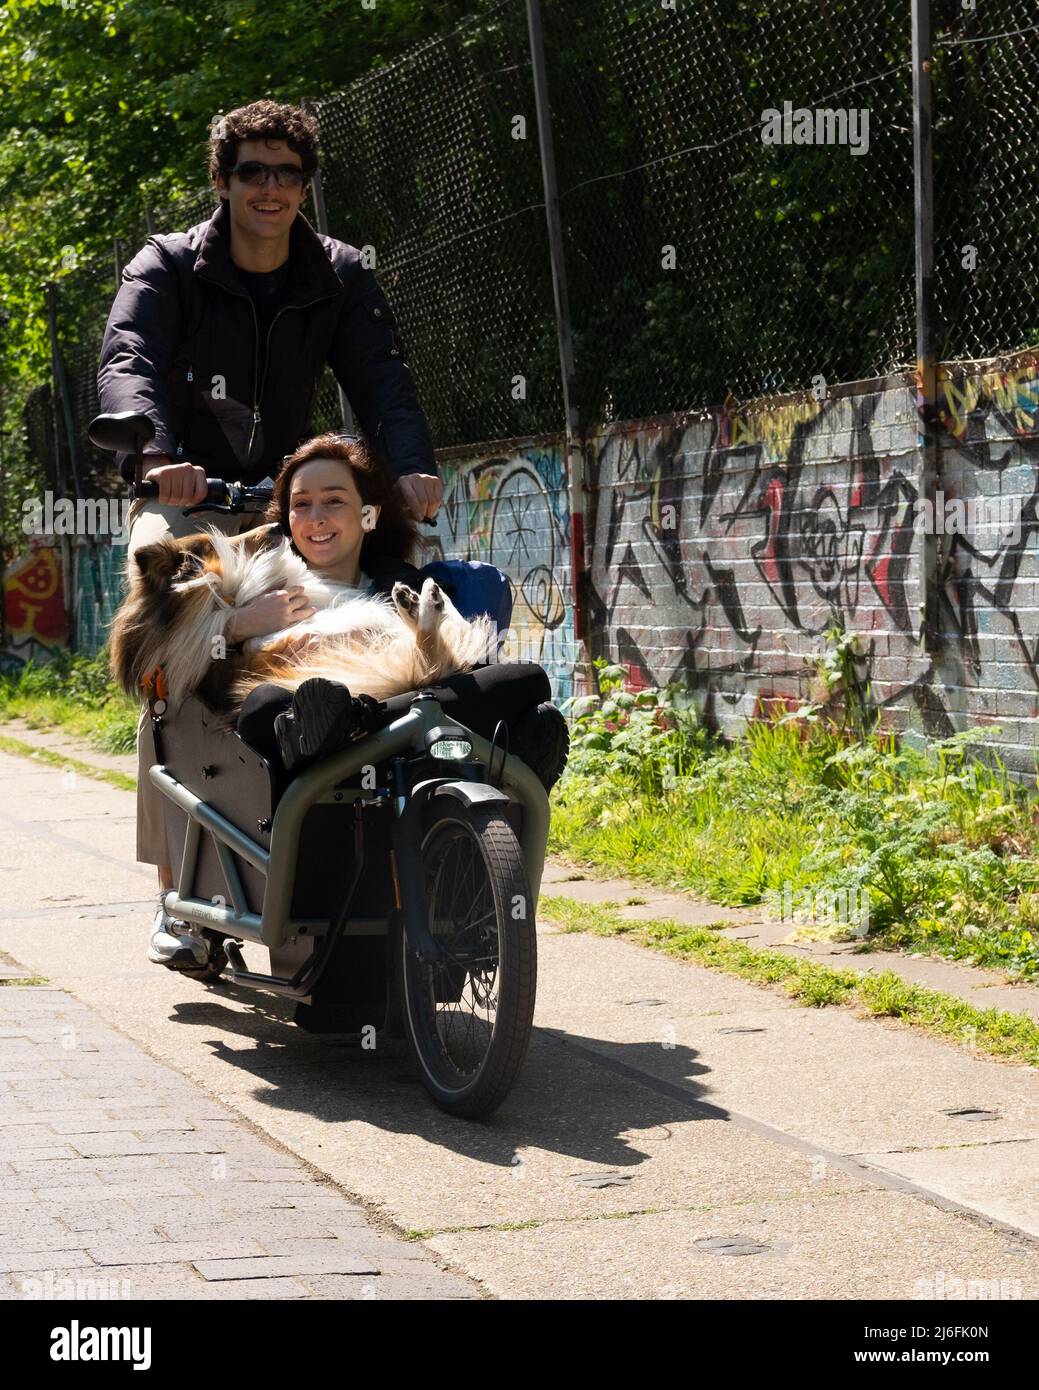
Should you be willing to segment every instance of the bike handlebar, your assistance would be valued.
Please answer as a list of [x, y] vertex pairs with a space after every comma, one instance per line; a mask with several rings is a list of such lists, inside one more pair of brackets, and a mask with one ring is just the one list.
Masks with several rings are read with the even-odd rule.
[[[274, 487], [269, 482], [256, 485], [248, 485], [216, 478], [207, 478], [207, 493], [204, 500], [185, 509], [185, 515], [208, 510], [228, 511], [233, 513], [264, 511], [272, 499]], [[156, 499], [161, 494], [158, 482], [146, 479], [131, 486], [131, 495], [134, 499], [141, 498]]]
[[[204, 500], [184, 509], [184, 515], [205, 511], [219, 511], [233, 514], [264, 512], [273, 498], [273, 485], [269, 482], [250, 485], [207, 477], [207, 494]], [[146, 479], [130, 486], [131, 498], [158, 499], [160, 489], [157, 482]], [[435, 529], [437, 523], [436, 518], [421, 518], [421, 524]]]

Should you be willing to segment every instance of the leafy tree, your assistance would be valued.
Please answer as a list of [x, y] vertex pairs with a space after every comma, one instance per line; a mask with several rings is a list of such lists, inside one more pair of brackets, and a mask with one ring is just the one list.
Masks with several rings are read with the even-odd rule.
[[113, 237], [135, 227], [143, 240], [142, 209], [150, 203], [160, 208], [205, 181], [206, 140], [211, 116], [260, 97], [293, 102], [341, 89], [369, 69], [390, 63], [418, 40], [451, 28], [474, 7], [470, 0], [378, 0], [368, 9], [361, 0], [129, 0], [7, 0], [0, 8], [0, 355], [7, 504], [2, 533], [9, 538], [17, 528], [10, 510], [28, 454], [21, 411], [31, 386], [48, 378], [50, 365], [44, 285], [51, 280], [62, 281], [64, 319], [74, 319], [78, 294], [95, 316], [98, 275], [113, 265]]

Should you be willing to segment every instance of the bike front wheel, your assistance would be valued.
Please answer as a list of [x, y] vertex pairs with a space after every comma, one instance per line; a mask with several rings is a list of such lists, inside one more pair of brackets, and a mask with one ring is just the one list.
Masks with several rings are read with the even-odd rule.
[[533, 906], [520, 847], [513, 830], [500, 810], [457, 806], [442, 813], [423, 838], [422, 857], [430, 931], [442, 954], [437, 963], [422, 963], [410, 948], [405, 930], [400, 933], [404, 1018], [409, 1044], [427, 1090], [442, 1108], [465, 1118], [485, 1117], [504, 1100], [520, 1071], [529, 1044], [536, 992], [536, 935]]

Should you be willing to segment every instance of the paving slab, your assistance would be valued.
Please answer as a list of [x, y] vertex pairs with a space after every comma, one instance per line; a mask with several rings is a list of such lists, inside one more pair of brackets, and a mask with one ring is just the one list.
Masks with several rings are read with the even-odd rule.
[[923, 955], [882, 950], [853, 941], [807, 940], [792, 921], [773, 920], [761, 905], [739, 909], [716, 904], [687, 893], [669, 891], [554, 859], [547, 864], [541, 887], [544, 894], [557, 894], [587, 903], [616, 904], [619, 916], [628, 920], [671, 919], [691, 926], [719, 927], [719, 934], [757, 948], [775, 950], [795, 957], [821, 961], [834, 967], [871, 975], [890, 971], [908, 981], [964, 999], [980, 1008], [1000, 1008], [1039, 1019], [1039, 986], [997, 971]]
[[[435, 1298], [442, 1273], [428, 1252], [385, 1232], [373, 1232], [361, 1208], [319, 1180], [301, 1163], [261, 1139], [240, 1119], [101, 1022], [81, 1001], [52, 988], [10, 983], [0, 991], [0, 1018], [21, 1020], [0, 1028], [0, 1067], [13, 1057], [64, 1055], [60, 1069], [66, 1096], [76, 1102], [75, 1111], [30, 1111], [9, 1091], [0, 1110], [0, 1194], [16, 1206], [3, 1210], [0, 1227], [0, 1296], [37, 1298], [68, 1280], [70, 1289], [105, 1298], [198, 1297], [211, 1280], [233, 1286], [238, 1297], [327, 1298], [307, 1286], [304, 1275], [364, 1275], [377, 1284], [382, 1263], [393, 1276], [396, 1295]], [[321, 1195], [328, 1224], [324, 1236], [300, 1242], [292, 1228], [270, 1231], [263, 1223], [275, 1215], [274, 1203]], [[178, 1118], [190, 1138], [152, 1137], [161, 1093], [177, 1091]], [[100, 1071], [117, 1108], [125, 1110], [126, 1095], [134, 1093], [147, 1120], [111, 1116], [95, 1082]], [[205, 1223], [198, 1204], [216, 1191], [224, 1210]], [[178, 1197], [181, 1218], [194, 1223], [187, 1238], [175, 1229], [168, 1205]], [[107, 1203], [116, 1218], [107, 1228], [96, 1212]], [[449, 1276], [444, 1296], [459, 1297], [460, 1280]], [[252, 1196], [253, 1220], [244, 1223], [237, 1213]], [[166, 1227], [156, 1226], [158, 1194], [164, 1202]], [[127, 1184], [127, 1163], [138, 1164], [136, 1182]], [[72, 1037], [72, 1047], [55, 1047], [55, 1039]], [[470, 1285], [468, 1297], [481, 1295]]]
[[542, 936], [538, 1021], [579, 1047], [582, 1036], [617, 1063], [629, 1059], [640, 1069], [667, 1081], [681, 1081], [697, 1096], [761, 1118], [783, 1130], [812, 1135], [820, 1145], [846, 1152], [976, 1141], [978, 1125], [946, 1112], [978, 1110], [994, 1112], [995, 1118], [985, 1126], [985, 1141], [1039, 1137], [1039, 1075], [1034, 1068], [997, 1061], [895, 1022], [859, 1016], [846, 1008], [810, 1008], [716, 971], [705, 970], [620, 940], [575, 933], [555, 933]]
[[429, 1243], [446, 1258], [472, 1271], [497, 1298], [561, 1300], [610, 1299], [669, 1300], [934, 1300], [961, 1299], [1035, 1300], [1039, 1295], [1039, 1252], [901, 1194], [871, 1192], [815, 1200], [728, 1205], [705, 1212], [670, 1211], [611, 1220], [544, 1223], [532, 1229], [449, 1233], [434, 1236]]
[[137, 777], [137, 759], [135, 754], [111, 754], [98, 749], [88, 740], [71, 736], [61, 728], [47, 727], [36, 727], [23, 718], [0, 719], [0, 734], [24, 742], [30, 746], [47, 750], [103, 769], [122, 772], [129, 776]]
[[1039, 1141], [1026, 1140], [896, 1152], [864, 1153], [859, 1157], [879, 1170], [896, 1174], [943, 1193], [966, 1206], [984, 1211], [1039, 1238]]

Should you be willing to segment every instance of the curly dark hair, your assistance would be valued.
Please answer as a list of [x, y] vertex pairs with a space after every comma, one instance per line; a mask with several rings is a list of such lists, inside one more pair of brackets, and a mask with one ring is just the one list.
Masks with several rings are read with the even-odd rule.
[[316, 459], [330, 458], [340, 460], [349, 465], [363, 504], [378, 505], [381, 509], [376, 526], [363, 537], [359, 558], [360, 569], [371, 579], [394, 573], [407, 564], [418, 539], [417, 528], [387, 466], [356, 437], [325, 433], [307, 441], [285, 459], [274, 481], [273, 497], [266, 513], [267, 520], [276, 524], [292, 543], [289, 519], [289, 501], [292, 479], [301, 466]]
[[264, 99], [239, 108], [214, 119], [210, 127], [208, 168], [212, 179], [221, 174], [225, 180], [237, 161], [238, 144], [243, 140], [283, 140], [300, 158], [305, 179], [309, 182], [318, 168], [318, 141], [319, 129], [316, 120], [301, 108]]

